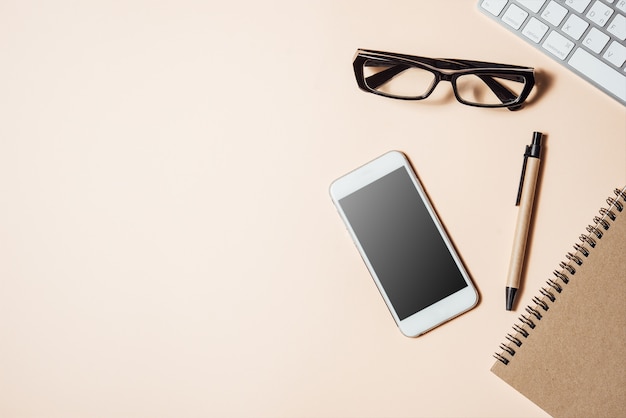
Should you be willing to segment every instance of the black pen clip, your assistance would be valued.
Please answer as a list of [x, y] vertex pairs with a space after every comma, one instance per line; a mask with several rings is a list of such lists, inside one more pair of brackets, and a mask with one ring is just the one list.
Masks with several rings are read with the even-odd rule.
[[531, 147], [527, 145], [525, 149], [524, 157], [521, 176], [517, 195], [515, 206], [519, 206], [522, 192], [526, 169], [528, 157], [530, 156]]

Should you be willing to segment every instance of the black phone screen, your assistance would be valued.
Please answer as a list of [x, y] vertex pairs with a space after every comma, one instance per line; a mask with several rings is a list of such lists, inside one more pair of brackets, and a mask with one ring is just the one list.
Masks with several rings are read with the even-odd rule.
[[466, 282], [454, 259], [408, 173], [406, 168], [401, 167], [338, 201], [400, 320], [404, 319], [412, 315], [467, 286]]

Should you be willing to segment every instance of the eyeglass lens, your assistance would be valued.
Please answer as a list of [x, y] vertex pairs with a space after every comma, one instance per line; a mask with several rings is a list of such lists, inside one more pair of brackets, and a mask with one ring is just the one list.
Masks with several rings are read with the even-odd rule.
[[380, 61], [372, 60], [366, 60], [364, 63], [363, 73], [367, 87], [391, 97], [404, 98], [421, 98], [430, 92], [436, 79], [435, 74], [429, 71], [416, 67], [406, 65], [399, 63], [384, 63]]
[[[525, 79], [522, 77], [509, 77], [496, 74], [483, 73], [481, 74], [472, 74], [462, 75], [456, 78], [456, 88], [459, 98], [466, 103], [485, 105], [499, 105], [513, 103], [523, 92], [525, 85]], [[501, 94], [504, 89], [506, 95]]]
[[[363, 73], [366, 85], [373, 90], [390, 97], [409, 99], [422, 99], [430, 93], [436, 80], [435, 74], [425, 69], [402, 63], [397, 63], [386, 61], [366, 60], [363, 65]], [[455, 80], [457, 94], [460, 100], [468, 104], [487, 105], [505, 105], [515, 102], [524, 90], [526, 78], [519, 76], [504, 75], [497, 73], [470, 74], [457, 76]]]

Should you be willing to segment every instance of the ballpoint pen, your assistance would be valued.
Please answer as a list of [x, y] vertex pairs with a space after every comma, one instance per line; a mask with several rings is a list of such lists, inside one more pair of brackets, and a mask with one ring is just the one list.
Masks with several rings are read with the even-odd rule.
[[542, 144], [542, 133], [538, 132], [534, 132], [531, 145], [526, 146], [522, 171], [516, 204], [519, 209], [506, 285], [506, 310], [509, 311], [513, 309], [516, 295], [520, 282], [520, 278], [523, 267], [529, 227], [533, 208], [540, 163]]

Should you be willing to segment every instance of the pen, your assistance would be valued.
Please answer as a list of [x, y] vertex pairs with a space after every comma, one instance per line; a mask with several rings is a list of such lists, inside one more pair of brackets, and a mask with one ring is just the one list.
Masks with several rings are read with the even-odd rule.
[[520, 282], [520, 278], [523, 265], [529, 227], [531, 218], [536, 187], [540, 163], [542, 143], [542, 133], [534, 131], [531, 145], [525, 147], [524, 159], [516, 203], [519, 209], [506, 285], [506, 310], [509, 311], [513, 309], [516, 295]]

